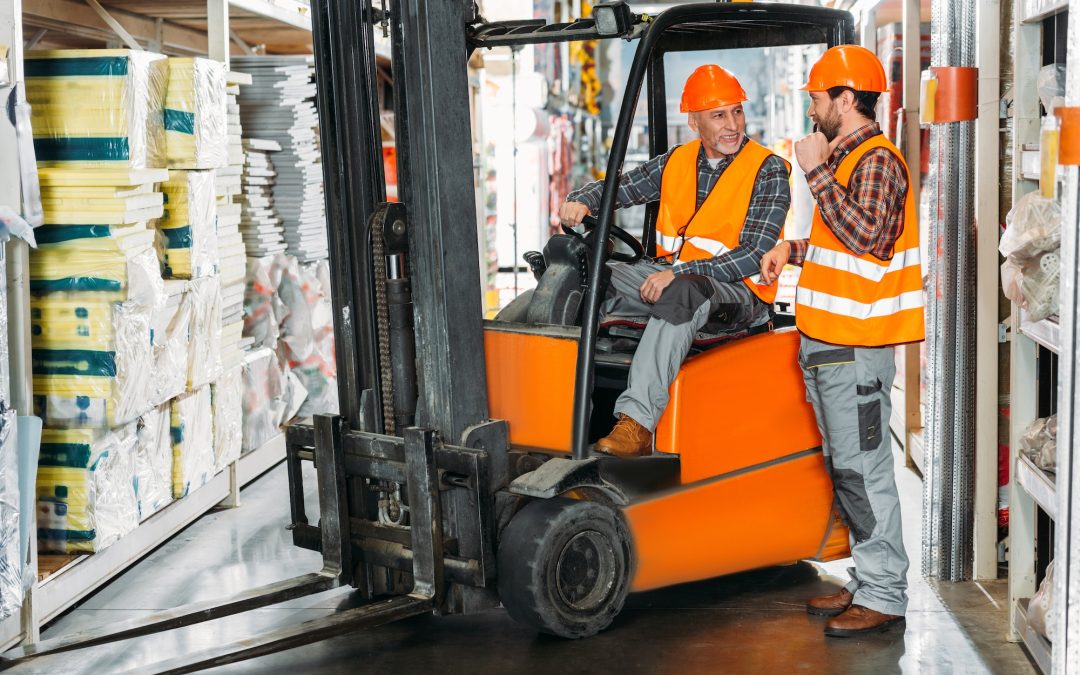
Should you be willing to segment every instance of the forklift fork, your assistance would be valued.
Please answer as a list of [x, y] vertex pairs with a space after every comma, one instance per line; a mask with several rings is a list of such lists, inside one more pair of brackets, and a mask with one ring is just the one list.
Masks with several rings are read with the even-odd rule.
[[[442, 604], [444, 591], [442, 522], [433, 430], [410, 428], [404, 434], [404, 454], [412, 523], [410, 530], [414, 587], [410, 594], [378, 601], [292, 626], [139, 668], [138, 672], [186, 673], [231, 663], [305, 645], [358, 630], [437, 610]], [[0, 671], [40, 657], [155, 634], [237, 614], [340, 587], [350, 582], [352, 570], [343, 435], [341, 417], [315, 416], [314, 439], [318, 487], [322, 517], [318, 528], [323, 558], [322, 570], [247, 590], [224, 599], [197, 602], [136, 619], [20, 647], [0, 656]], [[303, 500], [303, 494], [291, 494], [296, 518], [296, 502]], [[290, 461], [299, 461], [292, 447]]]

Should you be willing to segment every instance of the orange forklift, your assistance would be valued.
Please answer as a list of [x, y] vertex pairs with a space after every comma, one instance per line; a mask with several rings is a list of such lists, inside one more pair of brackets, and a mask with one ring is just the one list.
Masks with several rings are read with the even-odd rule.
[[[469, 0], [393, 0], [377, 7], [369, 0], [313, 0], [312, 6], [341, 412], [287, 428], [287, 453], [293, 544], [322, 552], [322, 569], [238, 594], [19, 648], [4, 655], [0, 668], [55, 653], [173, 629], [348, 585], [369, 601], [360, 606], [149, 666], [151, 672], [181, 673], [228, 664], [423, 613], [471, 613], [504, 606], [513, 618], [543, 632], [569, 638], [587, 637], [611, 625], [629, 593], [807, 559], [828, 560], [848, 556], [848, 530], [838, 519], [818, 432], [796, 361], [798, 335], [793, 328], [769, 328], [756, 334], [701, 334], [673, 384], [651, 456], [623, 459], [592, 453], [590, 444], [611, 430], [613, 401], [624, 388], [637, 334], [633, 325], [598, 325], [610, 260], [629, 262], [655, 253], [656, 204], [648, 206], [640, 239], [613, 224], [615, 194], [641, 89], [646, 88], [651, 154], [666, 151], [665, 55], [674, 52], [852, 42], [855, 23], [848, 12], [798, 5], [717, 2], [674, 6], [655, 16], [635, 15], [625, 2], [599, 2], [590, 17], [556, 25], [537, 20], [487, 23]], [[568, 229], [528, 258], [539, 281], [489, 322], [482, 319], [472, 157], [466, 62], [474, 50], [606, 38], [638, 41], [613, 138], [599, 215], [585, 234]], [[391, 36], [399, 203], [386, 203], [374, 32], [381, 29]], [[305, 509], [304, 462], [314, 462], [320, 513], [313, 523]]]

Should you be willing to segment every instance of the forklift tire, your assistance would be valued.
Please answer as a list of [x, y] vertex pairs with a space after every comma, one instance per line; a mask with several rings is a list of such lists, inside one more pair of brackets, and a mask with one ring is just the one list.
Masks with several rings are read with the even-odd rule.
[[517, 513], [503, 532], [498, 551], [498, 587], [501, 600], [512, 618], [539, 631], [571, 639], [591, 636], [608, 627], [621, 610], [628, 592], [632, 563], [631, 538], [622, 513], [603, 503], [558, 497], [533, 501]]

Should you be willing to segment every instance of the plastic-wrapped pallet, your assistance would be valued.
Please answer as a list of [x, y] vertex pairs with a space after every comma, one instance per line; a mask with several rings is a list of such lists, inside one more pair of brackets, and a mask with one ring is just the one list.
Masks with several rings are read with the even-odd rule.
[[136, 427], [134, 423], [106, 432], [88, 429], [43, 429], [37, 479], [38, 521], [38, 548], [40, 552], [59, 553], [95, 552], [103, 549], [134, 529], [138, 522], [138, 509], [135, 488], [134, 458], [136, 441]]
[[242, 449], [243, 415], [243, 396], [244, 398], [242, 367], [238, 366], [225, 371], [211, 386], [211, 395], [213, 410], [213, 422], [215, 462], [215, 472], [220, 471], [240, 457]]
[[188, 377], [190, 312], [181, 311], [187, 282], [176, 280], [165, 282], [165, 301], [151, 313], [151, 333], [154, 355], [153, 392], [150, 397], [152, 406], [162, 404], [186, 391]]
[[201, 58], [170, 58], [167, 96], [164, 109], [164, 124], [166, 132], [168, 163], [169, 168], [194, 169], [212, 169], [226, 166], [228, 161], [226, 94], [226, 67], [222, 62]]
[[137, 168], [161, 168], [166, 164], [166, 149], [163, 109], [168, 79], [168, 60], [164, 56], [148, 52], [117, 49], [113, 50], [77, 50], [29, 51], [25, 58], [26, 93], [31, 106], [35, 149], [38, 162], [48, 164], [60, 162], [86, 164], [111, 163]]
[[162, 185], [166, 198], [165, 214], [157, 223], [159, 250], [165, 277], [188, 279], [208, 276], [217, 272], [218, 258], [218, 245], [216, 229], [216, 203], [213, 171], [177, 171], [170, 171], [170, 179]]
[[14, 614], [22, 604], [23, 594], [19, 515], [20, 496], [18, 474], [18, 454], [16, 439], [16, 414], [14, 410], [5, 410], [0, 415], [0, 619], [4, 619]]
[[270, 349], [262, 348], [250, 352], [245, 361], [242, 369], [243, 379], [243, 452], [247, 452], [258, 448], [280, 433], [280, 423], [284, 413], [283, 393], [285, 388], [284, 377], [275, 354]]
[[220, 281], [216, 276], [189, 281], [185, 294], [181, 311], [185, 313], [189, 322], [188, 343], [188, 391], [192, 391], [215, 380], [222, 373], [221, 348], [221, 306]]
[[174, 498], [180, 499], [208, 482], [214, 476], [215, 462], [213, 443], [212, 410], [210, 386], [205, 386], [191, 393], [178, 397], [171, 402], [171, 432], [173, 455], [172, 486]]
[[999, 242], [999, 251], [1007, 258], [1001, 267], [1003, 293], [1026, 310], [1030, 319], [1041, 320], [1057, 313], [1058, 307], [1061, 260], [1059, 255], [1062, 217], [1060, 206], [1055, 200], [1043, 197], [1036, 191], [1020, 198], [1006, 217], [1007, 227]]
[[[336, 413], [338, 409], [332, 309], [323, 284], [329, 280], [329, 270], [326, 261], [300, 266], [295, 259], [287, 256], [278, 256], [277, 262], [283, 268], [277, 292], [286, 310], [281, 320], [281, 334], [279, 348], [291, 372], [297, 376], [307, 391], [307, 396], [299, 412], [302, 417], [320, 413]], [[320, 264], [323, 274], [320, 279]]]
[[31, 297], [32, 364], [35, 414], [49, 427], [111, 428], [135, 419], [152, 404], [154, 356], [151, 340], [150, 308], [134, 302], [118, 303], [96, 300], [93, 294], [55, 293]]
[[138, 421], [137, 438], [134, 461], [135, 481], [139, 520], [141, 522], [173, 501], [173, 455], [171, 425], [171, 405], [167, 403], [142, 415]]
[[273, 257], [247, 258], [247, 284], [244, 303], [244, 326], [243, 335], [253, 339], [253, 347], [275, 347], [280, 334], [278, 315], [285, 312], [276, 291], [280, 280], [281, 268], [276, 265]]
[[[162, 286], [160, 270], [153, 244], [155, 233], [146, 225], [151, 213], [137, 210], [104, 222], [92, 222], [101, 218], [101, 212], [84, 212], [77, 208], [66, 207], [61, 211], [50, 210], [50, 219], [64, 222], [43, 225], [36, 230], [39, 248], [32, 252], [30, 263], [30, 286], [33, 293], [72, 292], [96, 293], [97, 298], [118, 301], [135, 301], [151, 306], [160, 301]], [[79, 200], [105, 202], [118, 195], [151, 196], [160, 201], [162, 194], [155, 191], [154, 182], [166, 179], [169, 173], [164, 170], [148, 170], [80, 168], [40, 168], [39, 176], [44, 194], [73, 195]], [[161, 213], [160, 203], [153, 213]]]

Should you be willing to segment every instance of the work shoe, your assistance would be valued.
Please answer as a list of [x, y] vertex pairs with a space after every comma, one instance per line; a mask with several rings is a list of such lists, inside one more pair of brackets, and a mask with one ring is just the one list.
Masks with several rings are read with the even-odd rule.
[[806, 607], [809, 614], [830, 617], [839, 615], [851, 606], [853, 598], [853, 594], [848, 592], [846, 588], [842, 588], [839, 592], [832, 595], [815, 597], [809, 600]]
[[853, 604], [845, 611], [839, 615], [832, 618], [826, 623], [825, 635], [835, 637], [848, 637], [883, 631], [898, 625], [902, 626], [905, 620], [903, 616], [884, 614], [862, 606]]
[[611, 433], [596, 443], [596, 450], [614, 456], [626, 458], [635, 457], [649, 454], [652, 444], [652, 433], [632, 418], [624, 414], [620, 414], [619, 419]]

